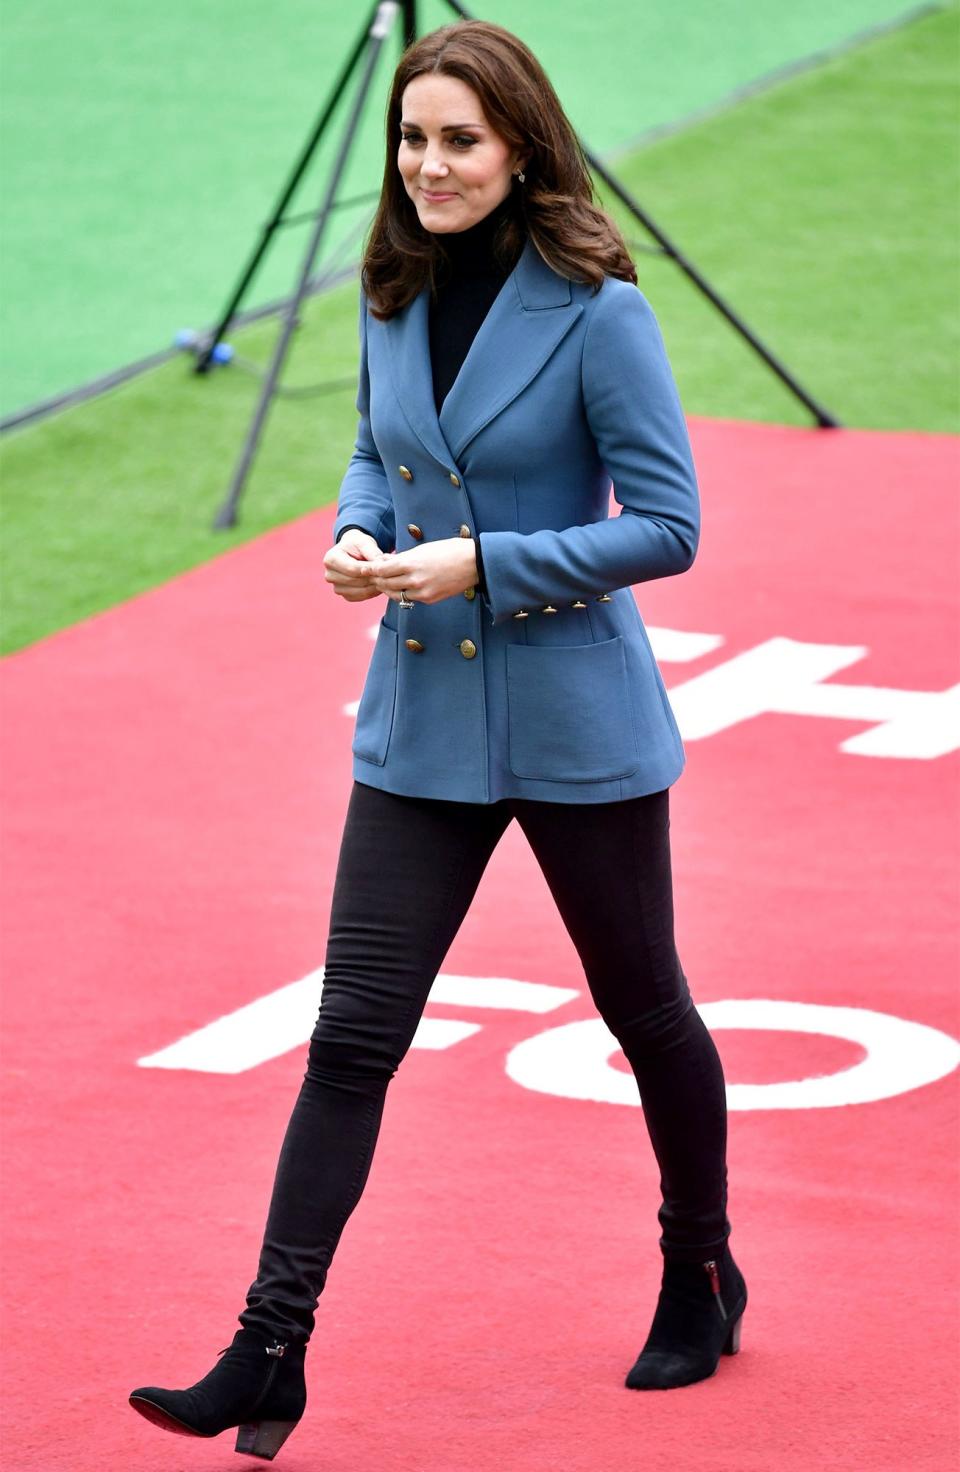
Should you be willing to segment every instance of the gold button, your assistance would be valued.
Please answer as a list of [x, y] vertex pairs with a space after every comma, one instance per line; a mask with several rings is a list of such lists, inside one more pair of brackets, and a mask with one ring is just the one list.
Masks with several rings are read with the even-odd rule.
[[455, 487], [459, 487], [461, 483], [458, 477], [455, 473], [451, 472], [449, 475], [450, 483]]
[[530, 616], [526, 610], [520, 609], [512, 617], [515, 619], [522, 619]]
[[601, 595], [597, 595], [596, 601], [601, 602], [612, 601], [611, 597], [607, 592]]
[[413, 475], [411, 471], [405, 466], [401, 464], [398, 468], [401, 476], [408, 481], [412, 481]]
[[579, 609], [583, 609], [587, 607], [586, 603], [580, 600], [575, 600], [571, 605], [572, 608]]
[[414, 638], [407, 638], [405, 641], [406, 648], [412, 652], [422, 652], [425, 646], [418, 640]]
[[459, 648], [461, 653], [465, 658], [472, 659], [477, 654], [477, 648], [474, 642], [470, 638], [466, 638], [460, 641]]
[[558, 610], [553, 606], [548, 604], [541, 609], [541, 612], [545, 614], [555, 614]]
[[408, 532], [417, 540], [421, 540], [423, 537], [423, 533], [420, 527], [414, 524], [408, 524], [407, 527]]
[[473, 600], [476, 595], [476, 587], [471, 587], [464, 590], [463, 596], [469, 600]]
[[459, 536], [462, 538], [468, 538], [472, 537], [472, 532], [470, 527], [465, 524], [461, 524], [459, 528]]

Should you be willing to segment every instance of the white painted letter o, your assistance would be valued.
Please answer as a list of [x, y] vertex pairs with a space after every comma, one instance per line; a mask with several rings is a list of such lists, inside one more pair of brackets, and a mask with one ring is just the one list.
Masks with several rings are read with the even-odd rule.
[[[868, 1056], [852, 1066], [829, 1075], [765, 1084], [727, 1084], [727, 1101], [729, 1110], [802, 1109], [858, 1104], [892, 1097], [929, 1084], [951, 1073], [960, 1061], [960, 1046], [954, 1038], [932, 1027], [868, 1009], [765, 999], [730, 999], [700, 1004], [697, 1009], [707, 1027], [812, 1033], [841, 1038], [861, 1044]], [[638, 1106], [640, 1099], [633, 1073], [610, 1067], [610, 1059], [620, 1046], [600, 1017], [549, 1029], [521, 1042], [506, 1056], [506, 1074], [523, 1088], [556, 1096]]]

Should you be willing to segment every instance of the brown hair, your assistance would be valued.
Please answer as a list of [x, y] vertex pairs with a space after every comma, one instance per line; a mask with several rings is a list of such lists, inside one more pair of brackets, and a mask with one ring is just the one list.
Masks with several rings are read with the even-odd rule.
[[605, 273], [637, 284], [637, 273], [615, 221], [593, 202], [596, 195], [582, 147], [543, 68], [528, 47], [508, 30], [487, 21], [465, 20], [442, 26], [411, 44], [399, 59], [387, 105], [385, 166], [380, 200], [362, 260], [361, 277], [374, 317], [385, 321], [403, 309], [427, 283], [432, 289], [445, 260], [441, 234], [426, 231], [403, 184], [397, 161], [403, 91], [414, 78], [427, 72], [459, 78], [474, 90], [492, 127], [512, 148], [524, 151], [525, 183], [515, 180], [511, 204], [493, 239], [493, 250], [506, 269], [513, 269], [528, 234], [545, 262], [559, 275], [601, 288]]

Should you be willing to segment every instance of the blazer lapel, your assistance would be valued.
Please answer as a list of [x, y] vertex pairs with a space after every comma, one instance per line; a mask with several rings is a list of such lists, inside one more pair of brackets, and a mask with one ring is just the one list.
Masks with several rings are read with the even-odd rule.
[[455, 381], [444, 400], [438, 419], [434, 401], [429, 341], [429, 288], [425, 286], [401, 313], [379, 326], [385, 331], [395, 394], [407, 419], [427, 451], [444, 465], [459, 462], [465, 448], [535, 377], [584, 309], [572, 300], [570, 282], [546, 265], [529, 236], [518, 260], [480, 326]]

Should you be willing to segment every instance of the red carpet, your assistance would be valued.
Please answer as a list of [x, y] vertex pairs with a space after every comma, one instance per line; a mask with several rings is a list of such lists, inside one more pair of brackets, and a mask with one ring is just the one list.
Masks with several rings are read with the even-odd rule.
[[[689, 1472], [943, 1471], [956, 1465], [957, 1277], [957, 695], [957, 441], [947, 436], [824, 431], [693, 421], [705, 530], [690, 573], [636, 588], [687, 742], [688, 768], [671, 795], [678, 945], [692, 991], [720, 1046], [730, 1090], [730, 1240], [749, 1283], [741, 1351], [708, 1382], [662, 1394], [627, 1392], [622, 1381], [647, 1333], [659, 1282], [657, 1173], [631, 1076], [593, 1012], [576, 956], [516, 824], [509, 828], [446, 962], [417, 1042], [393, 1083], [370, 1180], [335, 1258], [308, 1358], [309, 1413], [276, 1461], [290, 1472], [594, 1472], [637, 1467]], [[232, 1466], [232, 1436], [187, 1443], [148, 1425], [125, 1404], [135, 1384], [190, 1384], [230, 1341], [256, 1259], [277, 1150], [302, 1073], [318, 997], [333, 873], [349, 786], [351, 722], [381, 604], [345, 605], [322, 580], [333, 510], [328, 507], [4, 661], [6, 1229], [6, 1460], [21, 1470]]]

